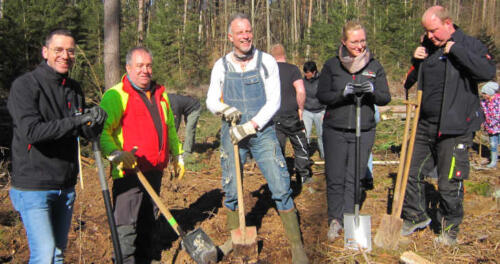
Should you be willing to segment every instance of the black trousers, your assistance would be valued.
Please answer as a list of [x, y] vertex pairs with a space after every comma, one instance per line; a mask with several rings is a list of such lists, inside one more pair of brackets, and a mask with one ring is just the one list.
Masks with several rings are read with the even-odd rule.
[[[343, 213], [354, 213], [355, 167], [355, 148], [356, 136], [354, 130], [344, 131], [335, 129], [327, 126], [323, 126], [323, 139], [325, 154], [325, 170], [327, 186], [328, 221], [335, 219], [343, 224]], [[360, 180], [364, 178], [366, 174], [368, 160], [374, 142], [375, 134], [375, 128], [367, 131], [362, 131], [360, 137]], [[360, 201], [362, 195], [360, 190]]]
[[[285, 155], [286, 139], [289, 138], [294, 151], [294, 165], [297, 176], [303, 179], [306, 177], [311, 177], [311, 168], [310, 170], [311, 163], [309, 159], [308, 149], [309, 149], [307, 140], [305, 130], [301, 129], [296, 129], [285, 126], [279, 122], [275, 122], [276, 134], [282, 151], [283, 157], [287, 157]], [[300, 121], [297, 115], [297, 122], [301, 122]]]
[[[112, 189], [113, 193], [114, 213], [115, 222], [117, 227], [123, 259], [125, 264], [134, 263], [142, 263], [151, 257], [151, 252], [153, 245], [152, 237], [155, 220], [156, 211], [158, 211], [152, 200], [140, 182], [135, 174], [128, 174], [123, 178], [114, 180]], [[151, 171], [143, 173], [157, 194], [159, 195], [160, 191], [162, 175], [162, 171]]]
[[463, 203], [464, 191], [463, 180], [468, 178], [469, 172], [469, 163], [468, 148], [472, 143], [472, 133], [460, 135], [444, 135], [438, 136], [438, 125], [429, 122], [425, 120], [420, 120], [418, 126], [407, 186], [402, 215], [403, 219], [419, 222], [428, 218], [426, 201], [424, 180], [425, 176], [430, 174], [435, 166], [437, 166], [438, 178], [439, 205], [438, 216], [436, 220], [441, 221], [440, 226], [444, 226], [447, 230], [458, 232], [458, 227], [463, 218]]

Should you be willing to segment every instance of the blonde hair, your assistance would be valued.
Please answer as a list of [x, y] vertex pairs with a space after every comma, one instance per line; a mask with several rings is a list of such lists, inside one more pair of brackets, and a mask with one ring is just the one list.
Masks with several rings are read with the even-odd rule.
[[346, 22], [343, 27], [342, 30], [342, 41], [346, 41], [347, 39], [347, 34], [349, 31], [353, 31], [362, 29], [365, 33], [366, 35], [366, 31], [362, 24], [359, 21], [355, 20], [351, 20], [347, 22]]
[[446, 8], [442, 6], [432, 6], [425, 11], [423, 17], [422, 15], [422, 19], [423, 21], [426, 17], [427, 16], [432, 17], [433, 14], [435, 16], [443, 22], [448, 19], [452, 20], [450, 14]]

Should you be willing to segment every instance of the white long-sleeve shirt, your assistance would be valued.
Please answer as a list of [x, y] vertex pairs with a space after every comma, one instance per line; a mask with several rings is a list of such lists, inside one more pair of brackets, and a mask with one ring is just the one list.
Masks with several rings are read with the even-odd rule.
[[[250, 119], [257, 123], [259, 128], [263, 128], [269, 121], [280, 107], [281, 96], [280, 91], [280, 83], [278, 65], [274, 58], [269, 54], [263, 52], [262, 57], [262, 65], [260, 69], [260, 74], [263, 81], [266, 97], [266, 101], [264, 105], [255, 116]], [[225, 106], [222, 102], [222, 91], [224, 84], [225, 71], [222, 58], [220, 58], [214, 65], [212, 71], [210, 84], [207, 95], [206, 104], [208, 109], [215, 114], [221, 113]], [[244, 72], [238, 63], [234, 61], [232, 53], [231, 51], [226, 57], [227, 62], [231, 64], [235, 70], [235, 72]], [[256, 52], [251, 60], [247, 64], [245, 68], [246, 71], [253, 70], [256, 68], [258, 54], [261, 50], [256, 50]], [[263, 65], [267, 69], [268, 75], [266, 80]]]

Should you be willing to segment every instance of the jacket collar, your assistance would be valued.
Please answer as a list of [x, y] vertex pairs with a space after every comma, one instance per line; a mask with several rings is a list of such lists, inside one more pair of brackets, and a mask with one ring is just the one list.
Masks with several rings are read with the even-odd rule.
[[67, 74], [61, 74], [57, 72], [51, 67], [48, 65], [46, 61], [42, 61], [39, 65], [37, 70], [40, 74], [41, 77], [49, 81], [55, 81], [55, 82], [64, 84], [65, 83], [68, 76]]
[[456, 25], [454, 23], [455, 32], [451, 35], [450, 40], [453, 41], [458, 42], [462, 42], [465, 35], [463, 31]]
[[[130, 94], [130, 93], [137, 92], [141, 92], [134, 88], [129, 80], [129, 79], [127, 76], [127, 74], [124, 74], [122, 78], [123, 87], [123, 91], [124, 91]], [[151, 90], [152, 94], [159, 94], [163, 93], [164, 89], [164, 87], [157, 84], [156, 83], [155, 81], [151, 81], [150, 85], [151, 87], [150, 92]]]

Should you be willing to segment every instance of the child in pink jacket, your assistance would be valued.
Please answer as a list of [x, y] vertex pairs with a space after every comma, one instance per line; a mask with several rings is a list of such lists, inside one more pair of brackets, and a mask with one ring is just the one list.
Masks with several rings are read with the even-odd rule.
[[500, 94], [497, 93], [499, 87], [498, 83], [494, 82], [488, 82], [482, 87], [481, 91], [483, 98], [481, 101], [481, 105], [483, 109], [486, 119], [483, 126], [489, 135], [490, 148], [491, 156], [491, 162], [486, 166], [489, 168], [496, 168], [496, 166], [498, 155], [498, 145], [500, 134]]

